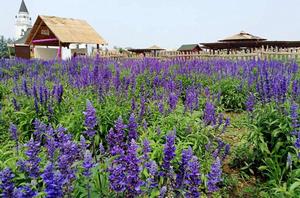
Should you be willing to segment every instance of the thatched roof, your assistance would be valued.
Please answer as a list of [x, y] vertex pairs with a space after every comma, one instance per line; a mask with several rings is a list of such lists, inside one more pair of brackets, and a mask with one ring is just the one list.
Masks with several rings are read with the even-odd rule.
[[199, 45], [197, 44], [186, 44], [182, 45], [180, 48], [179, 47], [177, 51], [191, 51], [195, 49], [196, 48], [198, 48], [200, 50], [201, 49]]
[[152, 45], [154, 46], [150, 46], [150, 47], [146, 49], [153, 50], [166, 50], [156, 45]]
[[218, 41], [222, 42], [239, 41], [261, 41], [266, 40], [266, 39], [256, 36], [253, 35], [249, 33], [242, 31], [240, 33], [233, 35], [221, 40]]
[[63, 18], [52, 16], [38, 16], [36, 21], [29, 36], [26, 41], [27, 44], [31, 44], [35, 37], [39, 32], [41, 27], [48, 27], [51, 32], [61, 43], [66, 44], [76, 43], [80, 44], [107, 44], [105, 40], [85, 21], [83, 20], [68, 18]]

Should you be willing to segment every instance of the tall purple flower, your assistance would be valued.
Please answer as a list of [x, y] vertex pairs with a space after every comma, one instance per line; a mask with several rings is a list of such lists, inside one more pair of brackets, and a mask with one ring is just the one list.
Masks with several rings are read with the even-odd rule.
[[144, 139], [143, 142], [143, 154], [142, 158], [144, 162], [145, 161], [149, 160], [149, 154], [151, 151], [150, 143], [148, 139]]
[[207, 182], [208, 192], [211, 193], [215, 192], [219, 190], [218, 184], [221, 180], [222, 173], [221, 164], [219, 157], [217, 157], [215, 161], [211, 166], [211, 168], [209, 174], [207, 176], [208, 181]]
[[227, 157], [230, 152], [230, 144], [226, 144], [224, 149], [224, 153], [222, 157], [222, 161], [223, 160]]
[[127, 167], [126, 189], [127, 193], [126, 193], [128, 197], [134, 197], [142, 193], [140, 188], [143, 183], [139, 176], [140, 172], [141, 172], [140, 165], [140, 161], [137, 156], [137, 151], [138, 147], [134, 140], [132, 140], [127, 152], [125, 159]]
[[191, 160], [187, 163], [186, 177], [185, 178], [184, 183], [186, 186], [186, 192], [185, 197], [190, 198], [196, 198], [200, 197], [199, 187], [201, 183], [201, 177], [200, 170], [199, 172], [200, 166], [198, 160], [199, 159], [195, 156], [193, 156]]
[[291, 112], [292, 128], [292, 135], [298, 135], [299, 131], [300, 124], [299, 123], [298, 109], [298, 105], [296, 103], [292, 103], [291, 108]]
[[0, 172], [0, 182], [1, 180], [0, 186], [1, 192], [2, 190], [1, 197], [9, 198], [13, 198], [15, 196], [13, 195], [14, 189], [14, 185], [13, 181], [14, 175], [10, 169], [8, 168], [7, 168]]
[[124, 142], [126, 125], [123, 124], [123, 121], [121, 117], [119, 117], [115, 124], [115, 125], [114, 129], [110, 129], [110, 130], [106, 138], [110, 151], [111, 154], [115, 153], [115, 154], [119, 153], [120, 152], [114, 153], [117, 151], [121, 151], [122, 150], [124, 146]]
[[170, 177], [171, 171], [171, 161], [174, 159], [175, 155], [176, 148], [175, 145], [175, 137], [176, 139], [175, 131], [171, 131], [173, 132], [169, 132], [169, 133], [166, 137], [166, 142], [164, 146], [164, 155], [162, 167], [164, 172], [163, 175], [169, 177]]
[[178, 97], [176, 93], [172, 92], [169, 94], [168, 102], [170, 111], [173, 111], [176, 107], [178, 101]]
[[20, 165], [22, 170], [26, 171], [29, 175], [30, 177], [34, 178], [38, 178], [40, 174], [40, 171], [39, 164], [41, 160], [38, 156], [38, 155], [40, 151], [40, 143], [31, 138], [29, 142], [25, 145], [27, 147], [27, 151], [25, 153], [28, 159], [24, 161], [19, 161], [19, 165]]
[[84, 156], [84, 160], [82, 165], [84, 169], [83, 174], [85, 177], [89, 178], [91, 175], [91, 167], [92, 169], [94, 165], [91, 152], [88, 150], [87, 149]]
[[20, 106], [15, 98], [13, 98], [12, 101], [14, 108], [16, 111], [20, 111]]
[[230, 119], [228, 116], [225, 121], [225, 124], [224, 125], [221, 133], [223, 134], [226, 130], [227, 128], [230, 124]]
[[85, 123], [84, 123], [86, 128], [87, 128], [85, 132], [88, 136], [92, 139], [96, 133], [96, 131], [94, 130], [97, 124], [96, 110], [95, 109], [92, 104], [89, 100], [87, 100], [86, 107], [86, 111], [82, 113], [85, 115]]
[[147, 187], [150, 189], [154, 188], [158, 186], [158, 183], [156, 179], [158, 171], [158, 167], [155, 161], [154, 160], [150, 160], [147, 164], [146, 169], [147, 169], [149, 173], [149, 177], [147, 179]]
[[203, 116], [204, 122], [206, 125], [210, 125], [214, 126], [216, 123], [215, 108], [213, 104], [209, 102], [206, 102], [205, 108], [204, 110], [204, 114]]
[[190, 146], [188, 149], [184, 149], [182, 152], [182, 157], [181, 162], [179, 166], [179, 171], [176, 177], [176, 187], [177, 189], [181, 189], [183, 185], [183, 183], [186, 173], [186, 167], [188, 163], [192, 158], [193, 154], [192, 148]]
[[250, 94], [247, 99], [246, 104], [246, 110], [249, 112], [253, 112], [254, 107], [255, 103], [255, 97], [253, 93], [250, 93]]
[[32, 198], [36, 196], [37, 194], [38, 193], [29, 186], [30, 185], [26, 185], [24, 186], [18, 187], [14, 192], [14, 197], [17, 198]]
[[133, 112], [130, 116], [128, 126], [128, 142], [131, 142], [132, 139], [136, 140], [138, 136], [137, 132], [137, 128], [138, 126], [136, 122], [134, 113]]
[[16, 125], [15, 125], [11, 123], [10, 126], [9, 130], [11, 134], [11, 138], [15, 141], [16, 144], [16, 148], [18, 154], [18, 146], [19, 148], [18, 143], [19, 143], [18, 138], [18, 131]]
[[108, 169], [109, 175], [110, 188], [116, 192], [118, 193], [120, 192], [124, 192], [126, 188], [126, 177], [125, 170], [126, 172], [126, 167], [123, 162], [121, 157], [116, 157], [118, 158], [114, 159], [112, 163]]
[[45, 184], [45, 188], [46, 198], [63, 198], [63, 190], [64, 180], [61, 173], [59, 171], [55, 172], [54, 167], [55, 166], [51, 163], [47, 165], [42, 175], [41, 176]]

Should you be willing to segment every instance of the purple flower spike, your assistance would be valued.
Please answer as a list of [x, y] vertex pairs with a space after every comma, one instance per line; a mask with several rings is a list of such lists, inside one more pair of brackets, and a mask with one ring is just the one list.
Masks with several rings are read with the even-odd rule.
[[204, 110], [204, 114], [203, 118], [206, 125], [210, 125], [214, 126], [216, 124], [215, 109], [214, 105], [211, 103], [210, 102], [206, 102], [205, 108]]
[[176, 147], [175, 146], [175, 140], [176, 136], [174, 131], [173, 131], [169, 133], [166, 138], [166, 142], [164, 146], [164, 155], [162, 167], [164, 172], [164, 175], [168, 177], [170, 176], [171, 168], [171, 162], [175, 156]]
[[92, 139], [96, 133], [97, 132], [93, 129], [96, 127], [97, 123], [96, 111], [92, 104], [89, 100], [87, 100], [86, 109], [86, 111], [82, 113], [85, 115], [85, 127], [88, 129], [84, 132]]
[[1, 180], [0, 188], [2, 192], [1, 195], [1, 197], [13, 198], [14, 197], [13, 195], [14, 189], [14, 185], [13, 181], [14, 175], [10, 169], [8, 168], [7, 168], [0, 172], [0, 182]]
[[201, 175], [199, 170], [200, 168], [199, 161], [198, 163], [198, 158], [195, 156], [193, 156], [191, 160], [187, 163], [187, 170], [185, 182], [184, 182], [186, 186], [186, 192], [185, 197], [190, 198], [196, 198], [200, 197], [199, 187], [201, 183]]
[[137, 132], [137, 128], [138, 126], [136, 122], [134, 113], [133, 112], [130, 116], [128, 126], [128, 142], [131, 142], [132, 139], [136, 140], [138, 136]]
[[91, 176], [91, 168], [95, 167], [94, 166], [91, 152], [88, 150], [86, 150], [86, 152], [84, 156], [83, 167], [84, 168], [83, 175], [88, 178]]
[[222, 171], [221, 167], [221, 163], [219, 157], [217, 157], [215, 161], [211, 166], [211, 168], [210, 172], [207, 176], [208, 181], [207, 184], [208, 188], [208, 192], [212, 193], [218, 191], [219, 189], [218, 184], [221, 180]]

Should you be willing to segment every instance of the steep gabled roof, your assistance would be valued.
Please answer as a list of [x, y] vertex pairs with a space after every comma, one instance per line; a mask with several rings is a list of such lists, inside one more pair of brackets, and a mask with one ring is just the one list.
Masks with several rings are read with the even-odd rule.
[[25, 3], [24, 0], [22, 0], [21, 5], [19, 10], [19, 14], [20, 12], [29, 13]]
[[61, 43], [65, 43], [69, 44], [73, 43], [92, 44], [107, 44], [105, 40], [85, 21], [83, 20], [68, 18], [64, 18], [52, 16], [38, 16], [38, 17], [31, 31], [29, 36], [26, 41], [26, 44], [31, 44], [33, 38], [39, 30], [41, 24], [46, 25], [49, 29]]

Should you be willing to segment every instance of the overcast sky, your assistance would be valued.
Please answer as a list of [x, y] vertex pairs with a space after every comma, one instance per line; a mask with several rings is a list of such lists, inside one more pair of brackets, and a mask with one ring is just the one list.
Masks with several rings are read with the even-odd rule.
[[[249, 32], [255, 35], [264, 37], [270, 40], [300, 40], [300, 0], [189, 0], [24, 0], [34, 22], [38, 15], [49, 15], [82, 19], [87, 20], [96, 30], [111, 46], [130, 47], [148, 47], [155, 44], [165, 48], [176, 48], [185, 43], [189, 43], [212, 42], [225, 37], [239, 32], [242, 30]], [[9, 37], [14, 37], [15, 33], [14, 25], [15, 21], [15, 17], [20, 7], [21, 0], [1, 0], [0, 15], [0, 34]]]

